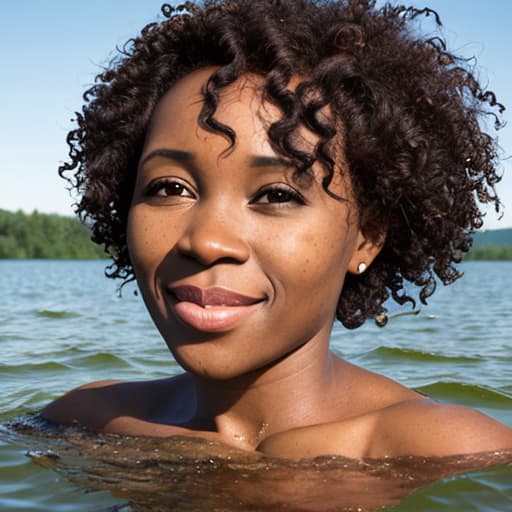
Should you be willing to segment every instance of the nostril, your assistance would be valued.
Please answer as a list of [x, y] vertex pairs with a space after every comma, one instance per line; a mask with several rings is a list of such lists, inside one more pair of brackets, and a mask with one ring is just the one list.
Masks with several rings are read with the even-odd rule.
[[240, 234], [238, 230], [231, 229], [224, 223], [218, 223], [212, 224], [211, 219], [210, 222], [199, 223], [188, 230], [177, 243], [177, 249], [181, 255], [199, 262], [203, 265], [208, 266], [218, 263], [241, 263], [247, 260], [250, 254], [250, 249], [248, 244]]

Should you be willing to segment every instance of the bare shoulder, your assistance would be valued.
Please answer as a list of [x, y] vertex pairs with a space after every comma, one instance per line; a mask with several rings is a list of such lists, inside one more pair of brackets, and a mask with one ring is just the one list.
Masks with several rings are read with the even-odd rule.
[[42, 416], [55, 423], [65, 425], [79, 424], [93, 428], [100, 428], [103, 421], [102, 415], [106, 405], [110, 402], [114, 391], [119, 384], [119, 381], [107, 380], [87, 384], [74, 389], [55, 400], [46, 406], [41, 412]]
[[439, 403], [429, 399], [417, 397], [393, 403], [384, 407], [338, 421], [298, 428], [272, 435], [261, 443], [258, 449], [269, 455], [290, 458], [307, 458], [322, 455], [340, 455], [351, 458], [377, 458], [407, 456], [437, 457], [512, 450], [512, 429], [501, 423], [475, 410], [462, 406]]
[[429, 399], [420, 399], [402, 402], [383, 409], [372, 415], [373, 431], [372, 441], [369, 446], [367, 456], [372, 457], [409, 455], [428, 456], [444, 456], [496, 451], [512, 449], [512, 429], [480, 412], [464, 406], [440, 403]]
[[367, 436], [368, 442], [360, 444], [360, 451], [369, 457], [397, 456], [404, 455], [433, 456], [444, 456], [512, 449], [512, 429], [480, 412], [464, 406], [441, 403], [422, 396], [390, 379], [356, 367], [355, 373], [362, 376], [359, 381], [362, 395], [358, 397], [360, 402], [370, 404], [370, 408], [348, 421], [340, 422], [339, 426]]
[[110, 431], [109, 425], [117, 418], [124, 417], [137, 418], [145, 421], [157, 407], [163, 395], [179, 385], [180, 377], [138, 382], [124, 382], [112, 380], [108, 380], [89, 383], [74, 389], [47, 405], [41, 412], [42, 416], [55, 423], [65, 425], [77, 424], [101, 431]]

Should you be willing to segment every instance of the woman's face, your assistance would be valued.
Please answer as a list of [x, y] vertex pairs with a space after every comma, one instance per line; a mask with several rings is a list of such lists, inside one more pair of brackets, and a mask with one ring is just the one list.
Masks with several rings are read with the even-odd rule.
[[[224, 379], [239, 376], [273, 363], [311, 340], [327, 343], [346, 269], [356, 272], [357, 264], [365, 260], [365, 243], [357, 228], [357, 214], [345, 179], [337, 174], [330, 187], [333, 192], [350, 200], [340, 201], [329, 196], [321, 186], [322, 173], [318, 168], [310, 184], [295, 182], [290, 164], [272, 149], [266, 135], [266, 126], [280, 115], [276, 107], [262, 102], [258, 89], [262, 78], [252, 75], [243, 77], [223, 92], [215, 118], [236, 131], [235, 149], [226, 153], [227, 138], [202, 130], [197, 121], [202, 103], [200, 88], [213, 70], [203, 69], [188, 75], [175, 84], [159, 103], [154, 113], [141, 159], [128, 224], [128, 246], [138, 283], [152, 317], [177, 361], [190, 371], [207, 378]], [[298, 138], [304, 149], [311, 149], [316, 141], [314, 135], [304, 129]]]

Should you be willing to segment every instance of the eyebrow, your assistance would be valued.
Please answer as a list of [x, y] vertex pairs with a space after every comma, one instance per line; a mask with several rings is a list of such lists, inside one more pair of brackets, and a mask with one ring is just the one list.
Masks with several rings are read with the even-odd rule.
[[[193, 153], [187, 151], [169, 148], [159, 148], [152, 151], [142, 159], [139, 165], [141, 167], [148, 161], [156, 157], [163, 157], [181, 163], [189, 163], [194, 160], [195, 156]], [[252, 155], [249, 159], [249, 165], [256, 168], [263, 167], [293, 167], [293, 162], [288, 159], [280, 157], [267, 155]]]
[[186, 163], [191, 161], [194, 159], [194, 155], [189, 152], [181, 150], [166, 148], [160, 148], [152, 151], [147, 155], [143, 159], [138, 166], [142, 166], [149, 160], [156, 157], [162, 157], [173, 160], [180, 163]]
[[250, 157], [249, 161], [250, 167], [293, 167], [293, 162], [290, 160], [285, 158], [273, 156], [255, 155]]

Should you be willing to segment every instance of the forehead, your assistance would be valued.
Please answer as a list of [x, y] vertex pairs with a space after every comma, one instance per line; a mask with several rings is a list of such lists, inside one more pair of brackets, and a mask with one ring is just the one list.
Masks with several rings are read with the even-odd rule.
[[[270, 149], [267, 133], [269, 126], [283, 116], [282, 111], [273, 103], [263, 100], [264, 77], [256, 74], [244, 74], [231, 84], [220, 91], [218, 103], [213, 116], [218, 121], [230, 127], [235, 131], [237, 139], [249, 139], [256, 152], [268, 153]], [[191, 129], [203, 142], [207, 142], [213, 137], [220, 137], [218, 133], [208, 132], [199, 127], [198, 120], [204, 103], [203, 88], [209, 78], [216, 68], [209, 67], [192, 72], [175, 83], [157, 104], [148, 131], [148, 138], [151, 143], [158, 143], [159, 139], [172, 137], [176, 143], [185, 143], [186, 133]], [[317, 137], [303, 127], [298, 127], [293, 140], [302, 150], [313, 151]], [[294, 88], [299, 81], [298, 77], [289, 84], [290, 90]], [[229, 144], [225, 139], [226, 150]]]

